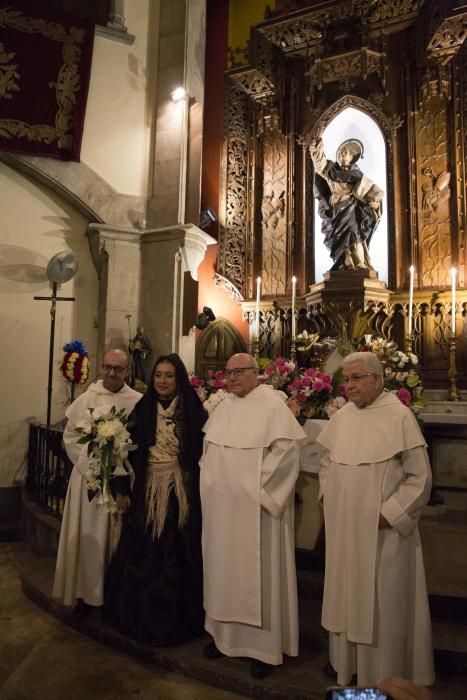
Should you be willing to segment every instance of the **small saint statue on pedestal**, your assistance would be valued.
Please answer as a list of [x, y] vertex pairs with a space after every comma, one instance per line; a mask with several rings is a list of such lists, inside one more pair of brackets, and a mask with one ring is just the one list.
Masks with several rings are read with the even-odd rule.
[[150, 376], [150, 358], [152, 351], [152, 346], [149, 337], [146, 335], [144, 327], [141, 325], [137, 327], [137, 332], [134, 338], [129, 341], [129, 350], [131, 361], [131, 371], [130, 376], [131, 382], [131, 386], [135, 386], [139, 381], [147, 387]]
[[336, 162], [328, 161], [325, 155], [321, 138], [317, 138], [310, 141], [310, 153], [315, 170], [314, 193], [318, 200], [325, 246], [329, 249], [333, 264], [331, 271], [339, 270], [372, 269], [369, 253], [369, 245], [373, 234], [381, 218], [384, 193], [371, 179], [364, 175], [356, 163], [363, 155], [363, 144], [357, 139], [348, 139], [339, 146], [336, 156]]

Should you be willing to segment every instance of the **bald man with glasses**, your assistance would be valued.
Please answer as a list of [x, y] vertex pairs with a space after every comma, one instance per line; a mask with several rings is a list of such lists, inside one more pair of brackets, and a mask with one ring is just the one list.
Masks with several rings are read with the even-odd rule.
[[329, 632], [330, 665], [324, 670], [341, 685], [347, 685], [356, 673], [358, 686], [374, 686], [379, 678], [397, 677], [428, 686], [434, 681], [430, 619], [422, 552], [417, 522], [430, 494], [431, 472], [424, 438], [413, 414], [393, 393], [383, 392], [383, 369], [375, 354], [368, 352], [348, 354], [343, 363], [343, 378], [350, 402], [335, 414], [316, 439], [325, 448], [320, 471], [320, 496], [323, 500], [326, 535], [326, 562], [322, 617], [322, 624]]
[[68, 420], [63, 437], [67, 453], [74, 466], [70, 476], [61, 527], [53, 593], [65, 606], [73, 605], [77, 602], [74, 612], [75, 618], [83, 617], [94, 608], [103, 605], [103, 590], [105, 574], [111, 553], [111, 524], [110, 515], [100, 510], [95, 501], [89, 501], [85, 477], [89, 464], [87, 451], [88, 445], [77, 444], [78, 435], [74, 430], [83, 418], [86, 410], [92, 408], [125, 409], [128, 416], [142, 395], [124, 383], [129, 371], [129, 358], [124, 350], [112, 349], [104, 354], [102, 369], [103, 379], [94, 383], [67, 408], [66, 415]]
[[230, 393], [214, 410], [204, 427], [205, 437], [204, 453], [200, 464], [203, 523], [202, 544], [203, 548], [205, 627], [214, 639], [205, 649], [205, 656], [213, 660], [222, 656], [251, 658], [251, 676], [262, 679], [283, 661], [283, 653], [295, 657], [298, 653], [298, 624], [293, 515], [294, 489], [299, 469], [299, 446], [306, 436], [281, 396], [269, 386], [258, 385], [258, 368], [254, 357], [240, 352], [229, 359], [225, 372]]

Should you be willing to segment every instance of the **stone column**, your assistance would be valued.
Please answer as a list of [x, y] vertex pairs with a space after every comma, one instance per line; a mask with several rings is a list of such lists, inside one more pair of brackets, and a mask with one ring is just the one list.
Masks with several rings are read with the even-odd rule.
[[204, 257], [207, 246], [217, 242], [210, 236], [193, 224], [158, 229], [148, 230], [141, 235], [142, 286], [141, 293], [141, 316], [142, 322], [153, 343], [154, 358], [161, 354], [176, 352], [180, 354], [189, 371], [194, 371], [195, 337], [192, 327], [196, 319], [197, 307], [197, 269]]
[[90, 224], [87, 231], [92, 255], [99, 279], [99, 296], [97, 362], [99, 367], [104, 352], [109, 347], [117, 347], [128, 348], [129, 332], [127, 314], [131, 314], [131, 331], [133, 336], [140, 321], [141, 259], [140, 246], [140, 233], [133, 229], [116, 227], [103, 224]]
[[[202, 114], [204, 99], [205, 10], [206, 0], [160, 0], [159, 29], [159, 53], [156, 72], [156, 119], [154, 141], [152, 194], [148, 202], [147, 213], [147, 224], [150, 229], [199, 222], [201, 167]], [[183, 87], [188, 95], [175, 104], [170, 95], [176, 87]]]

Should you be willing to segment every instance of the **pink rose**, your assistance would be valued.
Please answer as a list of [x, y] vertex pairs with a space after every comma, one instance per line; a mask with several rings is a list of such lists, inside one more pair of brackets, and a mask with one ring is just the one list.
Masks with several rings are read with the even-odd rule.
[[397, 396], [402, 403], [406, 406], [410, 406], [411, 404], [411, 395], [409, 390], [404, 387], [401, 387], [396, 393]]

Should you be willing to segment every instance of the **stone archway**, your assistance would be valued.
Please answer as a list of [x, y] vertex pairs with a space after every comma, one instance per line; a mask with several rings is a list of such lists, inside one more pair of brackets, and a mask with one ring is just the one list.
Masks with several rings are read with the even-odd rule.
[[229, 357], [234, 353], [247, 351], [244, 339], [232, 323], [226, 319], [222, 318], [218, 318], [207, 327], [201, 334], [196, 346], [196, 354], [195, 363], [196, 375], [204, 377], [209, 370], [223, 369]]

